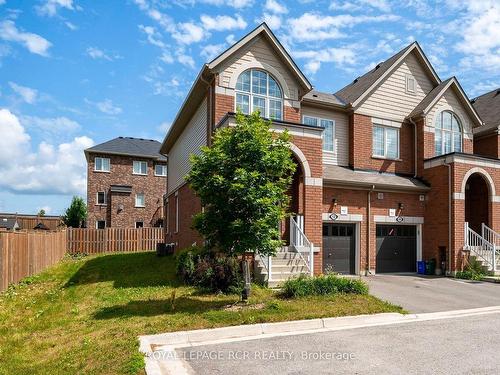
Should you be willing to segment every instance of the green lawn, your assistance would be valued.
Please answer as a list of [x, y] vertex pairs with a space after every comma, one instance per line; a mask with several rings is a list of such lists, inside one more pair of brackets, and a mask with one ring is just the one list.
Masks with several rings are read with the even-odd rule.
[[[241, 310], [226, 308], [239, 299], [237, 295], [209, 295], [200, 293], [196, 289], [180, 285], [175, 278], [173, 257], [157, 258], [154, 253], [131, 253], [89, 257], [78, 259], [68, 259], [39, 275], [28, 279], [0, 295], [0, 374], [88, 374], [143, 373], [143, 358], [138, 352], [138, 335], [172, 331], [289, 320], [385, 312], [401, 312], [400, 308], [381, 301], [371, 296], [347, 296], [314, 297], [292, 300], [281, 299], [270, 289], [254, 287], [249, 306]], [[175, 302], [171, 300], [175, 291]]]

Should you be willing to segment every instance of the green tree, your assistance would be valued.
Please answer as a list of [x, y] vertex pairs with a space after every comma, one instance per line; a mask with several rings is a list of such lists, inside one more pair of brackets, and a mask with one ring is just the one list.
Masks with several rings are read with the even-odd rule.
[[44, 209], [40, 209], [37, 215], [37, 216], [42, 217], [43, 217], [47, 214], [46, 213]]
[[271, 123], [262, 119], [257, 112], [247, 117], [239, 113], [236, 117], [236, 126], [220, 129], [215, 133], [211, 147], [203, 147], [200, 155], [192, 155], [192, 169], [187, 177], [187, 181], [200, 199], [205, 210], [194, 217], [193, 225], [205, 239], [209, 248], [234, 256], [248, 252], [252, 252], [264, 255], [274, 254], [277, 248], [282, 245], [278, 224], [285, 216], [289, 200], [286, 193], [291, 183], [293, 173], [296, 167], [293, 161], [289, 144], [290, 137], [287, 132], [275, 133], [270, 130]]
[[87, 209], [86, 205], [84, 201], [81, 197], [74, 196], [69, 207], [67, 208], [63, 217], [63, 220], [66, 226], [75, 228], [82, 227], [87, 217]]

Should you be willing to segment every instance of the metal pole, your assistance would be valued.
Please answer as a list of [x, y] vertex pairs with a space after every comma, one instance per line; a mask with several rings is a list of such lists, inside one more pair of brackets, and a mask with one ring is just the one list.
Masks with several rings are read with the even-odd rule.
[[314, 247], [313, 243], [310, 243], [310, 275], [313, 276], [314, 276]]

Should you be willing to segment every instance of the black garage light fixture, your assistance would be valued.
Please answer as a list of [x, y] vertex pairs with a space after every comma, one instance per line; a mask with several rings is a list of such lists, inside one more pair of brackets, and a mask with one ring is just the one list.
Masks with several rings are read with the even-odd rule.
[[337, 205], [337, 198], [332, 198], [332, 203], [335, 208]]
[[404, 208], [404, 207], [403, 203], [399, 202], [401, 203], [398, 203], [398, 208], [401, 210], [405, 209]]

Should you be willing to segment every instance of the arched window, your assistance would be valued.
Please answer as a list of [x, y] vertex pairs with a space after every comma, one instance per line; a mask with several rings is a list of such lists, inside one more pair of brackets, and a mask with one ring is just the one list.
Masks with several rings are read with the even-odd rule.
[[282, 91], [278, 83], [271, 75], [264, 71], [255, 69], [249, 69], [239, 75], [236, 85], [236, 108], [240, 110], [245, 114], [249, 114], [257, 110], [260, 111], [261, 116], [268, 118], [281, 120], [282, 116], [283, 100]]
[[454, 152], [462, 152], [462, 131], [459, 120], [455, 114], [449, 111], [442, 111], [436, 119], [435, 128], [435, 153], [437, 156]]

